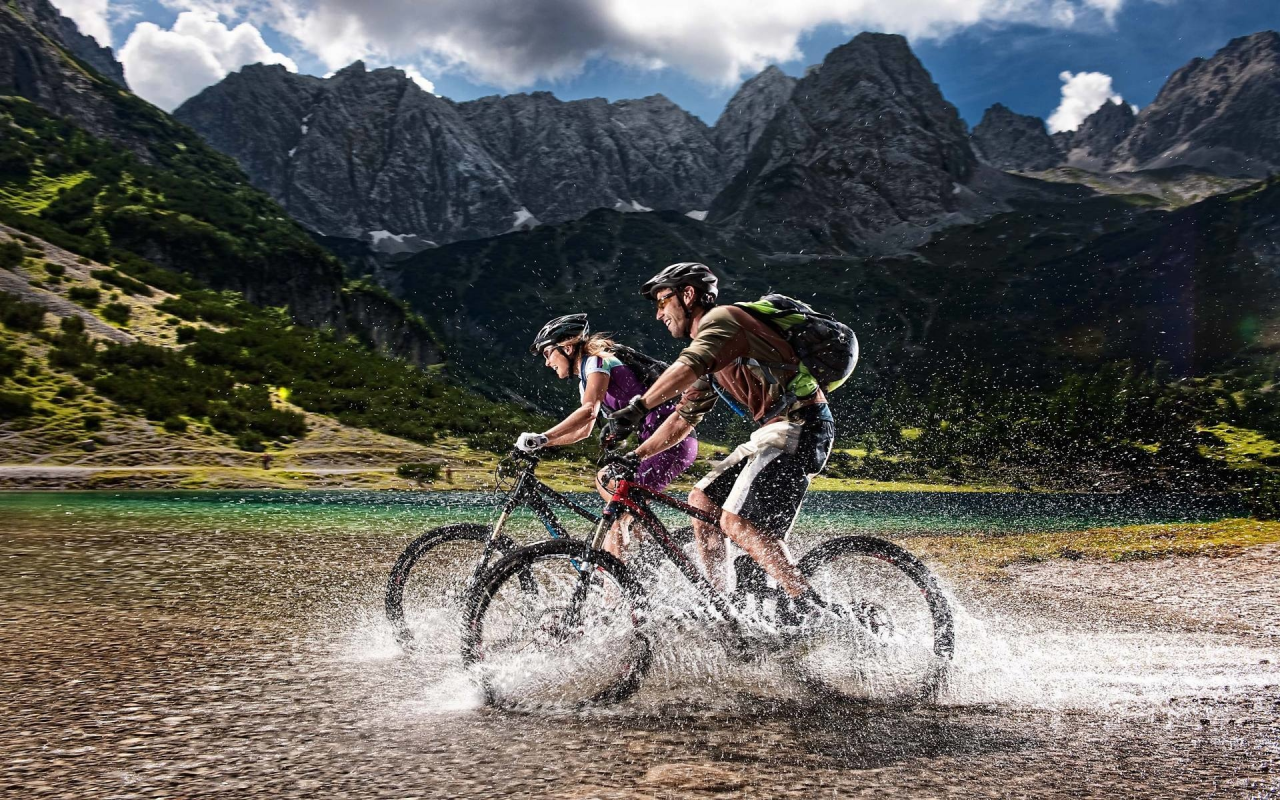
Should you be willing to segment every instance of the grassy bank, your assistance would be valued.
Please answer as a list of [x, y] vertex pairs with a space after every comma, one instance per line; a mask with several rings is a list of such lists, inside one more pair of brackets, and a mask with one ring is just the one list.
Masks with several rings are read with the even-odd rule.
[[1248, 547], [1280, 543], [1280, 522], [1248, 519], [1228, 519], [1206, 523], [1175, 523], [1099, 528], [1077, 531], [986, 537], [962, 536], [934, 537], [914, 537], [901, 540], [903, 545], [918, 555], [967, 572], [997, 578], [1005, 566], [1056, 560], [1091, 560], [1116, 562], [1182, 556], [1217, 556], [1230, 555]]

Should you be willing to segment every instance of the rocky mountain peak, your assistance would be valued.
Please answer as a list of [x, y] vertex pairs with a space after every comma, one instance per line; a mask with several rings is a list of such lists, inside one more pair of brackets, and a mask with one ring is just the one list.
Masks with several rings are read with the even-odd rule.
[[82, 33], [74, 21], [64, 15], [47, 0], [15, 0], [11, 5], [26, 16], [44, 34], [63, 47], [74, 56], [122, 88], [128, 89], [122, 65], [117, 61], [112, 48], [100, 46], [95, 39]]
[[487, 148], [513, 177], [521, 211], [512, 225], [527, 225], [528, 215], [543, 223], [576, 219], [596, 207], [626, 211], [705, 209], [724, 181], [720, 155], [707, 126], [661, 94], [610, 103], [602, 98], [562, 101], [545, 91], [526, 95], [495, 96], [458, 104], [458, 109]]
[[357, 61], [324, 80], [274, 69], [246, 68], [236, 80], [230, 78], [208, 88], [178, 108], [173, 114], [200, 132], [212, 145], [236, 158], [257, 185], [277, 199], [293, 217], [320, 234], [354, 239], [399, 240], [412, 235], [418, 243], [495, 235], [506, 231], [519, 205], [509, 189], [510, 176], [490, 157], [452, 103], [424, 91], [398, 68], [367, 69]]
[[1264, 31], [1232, 40], [1209, 59], [1197, 58], [1172, 74], [1155, 99], [1138, 116], [1133, 131], [1112, 157], [1112, 167], [1120, 169], [1147, 169], [1178, 165], [1201, 167], [1226, 175], [1261, 177], [1280, 168], [1280, 33]]
[[979, 124], [974, 128], [970, 138], [976, 155], [983, 162], [999, 169], [1010, 171], [1037, 171], [1051, 168], [1062, 163], [1065, 158], [1048, 133], [1044, 121], [1037, 117], [1015, 113], [1002, 104], [997, 103], [986, 110]]
[[367, 69], [363, 60], [356, 60], [347, 66], [335, 71], [331, 77], [336, 78], [344, 76], [361, 75], [367, 73]]
[[1094, 171], [1103, 171], [1113, 158], [1115, 151], [1133, 129], [1135, 122], [1135, 113], [1130, 105], [1124, 102], [1117, 103], [1108, 100], [1084, 120], [1070, 136], [1070, 148], [1067, 153], [1067, 163], [1071, 166]]
[[723, 156], [727, 176], [734, 176], [744, 165], [748, 154], [759, 139], [765, 127], [781, 107], [791, 96], [797, 81], [774, 65], [770, 65], [744, 83], [731, 99], [716, 123], [714, 131], [715, 141]]
[[772, 247], [793, 251], [816, 248], [836, 252], [859, 250], [866, 240], [899, 226], [927, 229], [953, 219], [965, 201], [963, 186], [977, 167], [964, 124], [900, 35], [864, 33], [831, 52], [818, 70], [805, 75], [772, 119], [749, 154], [745, 167], [713, 204], [709, 219], [763, 236]]

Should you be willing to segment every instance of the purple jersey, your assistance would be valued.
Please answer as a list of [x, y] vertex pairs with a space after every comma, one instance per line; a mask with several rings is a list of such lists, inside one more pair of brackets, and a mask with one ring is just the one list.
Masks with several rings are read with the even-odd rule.
[[[644, 394], [647, 388], [631, 368], [612, 355], [583, 357], [579, 378], [580, 395], [585, 393], [587, 376], [595, 371], [609, 374], [609, 382], [602, 404], [605, 413], [611, 413], [628, 405], [635, 396]], [[642, 462], [637, 477], [639, 483], [658, 492], [692, 464], [697, 454], [697, 440], [691, 435], [680, 443]], [[648, 412], [641, 425], [639, 435], [641, 441], [647, 440], [676, 408], [677, 403], [674, 399]]]

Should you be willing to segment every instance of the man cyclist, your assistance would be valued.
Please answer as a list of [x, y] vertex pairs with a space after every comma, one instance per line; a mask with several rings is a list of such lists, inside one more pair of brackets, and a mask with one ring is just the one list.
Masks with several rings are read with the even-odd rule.
[[[516, 447], [525, 452], [533, 452], [543, 447], [573, 444], [590, 436], [601, 408], [613, 412], [625, 406], [630, 399], [645, 392], [646, 386], [637, 371], [617, 358], [618, 344], [604, 334], [590, 334], [587, 314], [572, 314], [551, 319], [535, 336], [529, 352], [543, 356], [544, 363], [563, 381], [576, 375], [581, 405], [564, 419], [543, 433], [525, 432], [518, 437]], [[674, 446], [655, 453], [638, 464], [637, 483], [659, 492], [692, 464], [697, 454], [697, 440], [690, 437]], [[675, 411], [675, 403], [665, 403], [645, 413], [638, 424], [641, 441], [646, 440]], [[611, 529], [603, 548], [620, 559], [628, 543], [626, 523]], [[612, 494], [598, 484], [597, 489], [607, 501]]]
[[[717, 305], [719, 281], [707, 266], [692, 261], [669, 265], [646, 283], [640, 293], [656, 303], [656, 316], [675, 338], [692, 338], [692, 342], [648, 390], [609, 417], [622, 436], [656, 407], [679, 395], [678, 411], [622, 460], [634, 465], [684, 440], [721, 397], [762, 425], [754, 434], [698, 483], [688, 498], [691, 505], [719, 516], [721, 529], [779, 584], [793, 602], [780, 608], [780, 620], [793, 623], [823, 604], [797, 568], [785, 542], [813, 476], [824, 468], [834, 440], [834, 423], [824, 394], [812, 378], [799, 371], [799, 360], [783, 336], [745, 309], [732, 305]], [[697, 546], [711, 582], [722, 591], [725, 587], [725, 541], [713, 526], [695, 520]]]

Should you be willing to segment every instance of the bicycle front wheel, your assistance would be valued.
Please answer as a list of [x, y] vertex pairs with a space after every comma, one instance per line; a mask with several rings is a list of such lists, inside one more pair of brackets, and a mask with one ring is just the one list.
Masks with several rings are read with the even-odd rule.
[[[458, 629], [461, 623], [465, 594], [471, 583], [491, 532], [490, 526], [474, 523], [459, 523], [429, 530], [410, 543], [396, 561], [388, 577], [385, 598], [385, 610], [398, 642], [406, 649], [415, 647], [441, 653], [456, 653]], [[496, 544], [499, 555], [514, 549], [514, 543], [503, 537]]]
[[[477, 676], [488, 704], [507, 708], [572, 707], [621, 701], [636, 691], [648, 669], [651, 656], [649, 640], [641, 631], [643, 592], [624, 565], [608, 553], [592, 549], [584, 542], [560, 539], [543, 542], [514, 551], [493, 565], [470, 598], [463, 629], [463, 661]], [[531, 579], [538, 591], [528, 592], [521, 582]]]
[[798, 567], [828, 606], [827, 612], [808, 634], [796, 655], [797, 668], [805, 682], [816, 688], [850, 698], [883, 701], [935, 699], [954, 651], [955, 637], [951, 608], [934, 575], [915, 555], [890, 542], [872, 537], [854, 536], [829, 540], [805, 555]]

